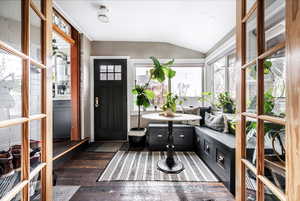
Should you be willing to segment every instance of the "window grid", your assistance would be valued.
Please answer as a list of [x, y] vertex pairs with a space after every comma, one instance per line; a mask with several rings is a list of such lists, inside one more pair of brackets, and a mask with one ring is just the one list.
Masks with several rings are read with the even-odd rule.
[[[246, 178], [245, 175], [245, 168], [247, 168], [255, 175], [257, 188], [256, 196], [256, 200], [260, 201], [264, 201], [264, 189], [266, 187], [282, 201], [286, 201], [286, 195], [276, 186], [267, 179], [264, 175], [264, 122], [268, 121], [276, 124], [285, 125], [285, 118], [273, 117], [268, 115], [264, 115], [264, 68], [263, 63], [265, 58], [279, 50], [285, 47], [285, 42], [281, 42], [274, 47], [266, 51], [264, 45], [265, 45], [264, 32], [264, 1], [256, 1], [253, 5], [251, 9], [246, 11], [247, 0], [242, 0], [242, 13], [245, 13], [242, 17], [242, 56], [241, 77], [242, 81], [241, 106], [241, 134], [246, 135], [245, 129], [246, 125], [246, 117], [256, 118], [257, 123], [256, 132], [257, 139], [256, 145], [257, 149], [256, 158], [256, 166], [253, 166], [249, 161], [245, 159], [246, 145], [246, 136], [242, 137], [243, 141], [241, 146], [244, 150], [240, 150], [242, 158], [241, 160], [242, 166], [242, 177], [238, 180], [242, 187], [241, 194], [241, 200], [246, 200], [245, 183]], [[257, 105], [255, 114], [247, 113], [246, 110], [246, 101], [247, 99], [245, 91], [246, 81], [246, 69], [252, 66], [255, 63], [257, 67], [256, 77], [257, 75]], [[257, 33], [257, 57], [253, 60], [247, 63], [246, 60], [246, 32], [245, 28], [247, 22], [256, 11], [257, 13], [257, 19], [256, 23]]]
[[[6, 194], [1, 199], [9, 200], [15, 197], [19, 193], [21, 193], [22, 200], [29, 200], [29, 184], [32, 179], [41, 172], [45, 172], [46, 162], [45, 140], [46, 138], [46, 123], [47, 119], [46, 110], [45, 97], [47, 93], [45, 88], [46, 82], [47, 67], [45, 66], [46, 60], [45, 49], [47, 45], [46, 34], [47, 29], [45, 25], [46, 23], [46, 18], [44, 13], [46, 13], [45, 0], [41, 2], [42, 7], [41, 11], [32, 0], [24, 0], [22, 3], [22, 20], [21, 22], [23, 26], [22, 31], [22, 51], [17, 50], [8, 45], [4, 42], [0, 41], [0, 49], [22, 59], [23, 63], [22, 70], [22, 110], [22, 117], [15, 119], [0, 121], [0, 128], [11, 127], [17, 125], [22, 125], [22, 141], [21, 146], [22, 150], [21, 165], [21, 181]], [[30, 136], [29, 123], [35, 120], [41, 121], [41, 128], [40, 135], [42, 144], [41, 147], [41, 158], [40, 156], [41, 163], [30, 172], [30, 158], [29, 153], [30, 141], [29, 143]], [[30, 115], [30, 110], [29, 106], [30, 100], [30, 87], [29, 82], [30, 72], [30, 68], [38, 68], [41, 72], [41, 103], [40, 114]], [[30, 9], [40, 18], [41, 22], [40, 32], [41, 40], [40, 48], [41, 50], [41, 62], [38, 61], [30, 57], [30, 37], [28, 33], [30, 33]], [[42, 175], [41, 188], [45, 189], [45, 174]], [[41, 193], [41, 199], [45, 201], [45, 196]]]

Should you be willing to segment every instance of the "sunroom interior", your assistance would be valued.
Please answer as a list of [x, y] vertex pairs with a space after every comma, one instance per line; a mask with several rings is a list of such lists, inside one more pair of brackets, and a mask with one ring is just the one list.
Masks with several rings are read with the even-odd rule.
[[50, 201], [139, 200], [206, 201], [300, 201], [299, 159], [300, 84], [299, 54], [300, 0], [179, 0], [145, 1], [129, 0], [0, 0], [0, 201], [37, 200]]

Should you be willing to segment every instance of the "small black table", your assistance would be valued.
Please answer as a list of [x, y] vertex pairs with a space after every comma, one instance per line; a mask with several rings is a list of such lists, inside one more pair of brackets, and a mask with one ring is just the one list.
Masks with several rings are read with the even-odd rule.
[[157, 162], [157, 167], [160, 171], [171, 174], [177, 174], [184, 170], [184, 166], [182, 162], [178, 160], [174, 159], [174, 153], [173, 132], [173, 122], [176, 121], [184, 121], [199, 120], [202, 118], [201, 117], [197, 115], [185, 114], [180, 114], [176, 113], [173, 117], [166, 117], [157, 113], [154, 113], [150, 114], [146, 114], [141, 117], [148, 120], [163, 121], [167, 121], [168, 123], [168, 136], [167, 153], [167, 157], [166, 159], [162, 159]]

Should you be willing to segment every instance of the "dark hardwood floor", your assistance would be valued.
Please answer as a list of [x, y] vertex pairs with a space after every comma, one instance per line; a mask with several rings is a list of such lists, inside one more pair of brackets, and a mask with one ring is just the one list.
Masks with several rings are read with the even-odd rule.
[[116, 153], [102, 153], [88, 152], [83, 150], [61, 165], [55, 171], [57, 178], [57, 185], [76, 185], [81, 186], [70, 201], [149, 201], [202, 201], [206, 200], [223, 201], [233, 201], [234, 199], [227, 189], [224, 187], [222, 183], [208, 182], [174, 182], [140, 181], [95, 182], [114, 155]]

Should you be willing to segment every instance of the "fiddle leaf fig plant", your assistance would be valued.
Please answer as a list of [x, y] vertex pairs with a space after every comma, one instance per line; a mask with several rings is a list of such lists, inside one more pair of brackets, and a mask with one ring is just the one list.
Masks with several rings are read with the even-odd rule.
[[147, 89], [148, 84], [149, 82], [147, 84], [143, 86], [137, 85], [136, 84], [134, 89], [132, 89], [132, 94], [135, 95], [136, 95], [136, 104], [138, 107], [138, 129], [141, 129], [141, 119], [140, 121], [141, 107], [142, 107], [146, 108], [150, 106], [150, 102], [154, 97], [154, 92], [150, 90]]
[[159, 82], [164, 82], [167, 78], [168, 80], [168, 93], [166, 97], [166, 101], [164, 105], [160, 108], [164, 111], [163, 115], [168, 116], [173, 116], [176, 111], [176, 105], [178, 101], [178, 96], [171, 93], [171, 79], [176, 76], [176, 71], [174, 71], [171, 67], [174, 63], [174, 59], [171, 60], [163, 64], [162, 65], [158, 59], [154, 57], [150, 57], [151, 60], [153, 61], [154, 67], [150, 72], [151, 72], [151, 78], [158, 81]]
[[138, 125], [137, 129], [139, 130], [143, 129], [141, 127], [141, 107], [146, 108], [148, 108], [151, 104], [151, 100], [154, 99], [154, 92], [148, 89], [149, 84], [151, 80], [156, 80], [159, 82], [164, 82], [166, 78], [170, 79], [174, 77], [176, 73], [175, 71], [170, 68], [170, 66], [174, 64], [174, 59], [166, 63], [162, 64], [160, 62], [157, 58], [153, 57], [149, 58], [153, 61], [154, 67], [150, 70], [150, 74], [148, 82], [143, 85], [138, 85], [136, 84], [135, 86], [132, 90], [132, 94], [136, 96], [136, 101], [135, 103], [138, 107]]
[[151, 79], [157, 80], [157, 81], [161, 83], [165, 81], [166, 78], [171, 79], [176, 75], [176, 71], [173, 70], [169, 67], [174, 64], [174, 59], [170, 61], [166, 62], [168, 63], [161, 64], [159, 60], [153, 56], [149, 58], [153, 61], [154, 67], [154, 68], [150, 70], [151, 75]]

